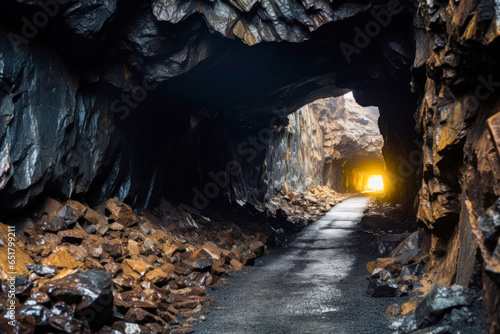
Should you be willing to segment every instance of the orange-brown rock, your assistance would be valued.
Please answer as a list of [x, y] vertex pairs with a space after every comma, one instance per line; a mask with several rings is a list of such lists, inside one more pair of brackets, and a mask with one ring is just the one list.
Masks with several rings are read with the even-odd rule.
[[401, 314], [405, 315], [406, 314], [413, 312], [414, 312], [419, 303], [419, 300], [418, 300], [414, 299], [416, 300], [411, 300], [402, 304], [401, 305]]
[[127, 226], [131, 226], [137, 223], [138, 220], [130, 206], [122, 202], [118, 201], [114, 199], [109, 199], [106, 203], [106, 208], [110, 213], [109, 218], [122, 225]]
[[[25, 251], [25, 246], [21, 243], [17, 242], [17, 238], [9, 229], [7, 225], [0, 223], [0, 276], [3, 276], [10, 272], [15, 272], [20, 275], [26, 275], [30, 274], [25, 264], [34, 264], [33, 259]], [[5, 276], [0, 278], [6, 278]]]
[[240, 270], [243, 268], [243, 264], [237, 260], [235, 259], [231, 259], [230, 262], [231, 265], [234, 269], [239, 271]]
[[392, 304], [386, 309], [385, 316], [390, 318], [395, 317], [401, 314], [402, 314], [402, 307], [398, 304]]
[[74, 269], [82, 267], [83, 263], [80, 261], [78, 261], [64, 249], [61, 249], [51, 254], [48, 258], [47, 258], [42, 261], [42, 264], [47, 265], [52, 265], [58, 268], [65, 269]]
[[90, 208], [89, 207], [84, 215], [84, 218], [89, 222], [94, 225], [99, 225], [99, 223], [103, 222], [107, 222], [107, 220], [106, 218]]
[[227, 256], [229, 253], [229, 251], [224, 249], [219, 248], [219, 247], [212, 242], [207, 242], [202, 245], [204, 251], [205, 251], [211, 256], [213, 260], [220, 260], [222, 256]]
[[368, 273], [371, 274], [372, 274], [375, 268], [375, 261], [370, 261], [372, 262], [368, 262], [365, 267]]
[[[106, 209], [97, 207], [96, 211], [76, 201], [67, 201], [65, 206], [54, 201], [47, 207], [56, 210], [44, 213], [44, 218], [37, 220], [27, 232], [28, 252], [36, 256], [35, 260], [60, 269], [58, 274], [51, 278], [53, 274], [39, 276], [34, 272], [29, 275], [40, 287], [50, 281], [64, 278], [86, 270], [106, 271], [112, 278], [114, 305], [119, 312], [125, 315], [125, 322], [115, 322], [113, 326], [141, 331], [145, 328], [158, 329], [167, 323], [183, 331], [190, 332], [190, 328], [181, 326], [175, 316], [177, 314], [186, 317], [198, 312], [212, 301], [212, 297], [206, 297], [206, 287], [216, 288], [221, 282], [220, 275], [234, 268], [239, 271], [245, 264], [250, 264], [256, 256], [254, 251], [261, 255], [265, 254], [265, 247], [253, 237], [246, 236], [235, 226], [223, 227], [227, 230], [218, 229], [192, 233], [175, 226], [170, 233], [163, 228], [159, 220], [144, 216], [136, 217], [140, 223], [127, 226], [118, 220], [135, 214], [119, 202], [110, 200]], [[44, 292], [31, 295], [32, 302], [47, 303], [51, 301]], [[221, 235], [226, 236], [226, 241], [234, 242], [226, 247], [220, 240]], [[106, 211], [109, 215], [110, 222], [102, 214]], [[17, 247], [25, 247], [22, 243], [17, 242]]]
[[167, 282], [172, 276], [172, 274], [169, 274], [158, 268], [155, 268], [147, 273], [144, 278], [145, 280], [155, 284], [163, 284]]
[[106, 240], [102, 245], [103, 251], [104, 251], [108, 253], [113, 257], [115, 258], [119, 257], [123, 255], [123, 247], [121, 239], [114, 239], [110, 240]]
[[63, 207], [63, 205], [58, 201], [50, 197], [46, 197], [42, 205], [42, 207], [40, 211], [40, 214], [46, 214], [58, 211], [62, 209]]
[[[374, 269], [378, 269], [379, 268], [387, 270], [391, 275], [395, 276], [399, 274], [400, 273], [402, 269], [402, 265], [399, 259], [395, 258], [380, 258], [375, 261], [374, 265]], [[367, 264], [367, 268], [368, 270], [368, 266]]]
[[108, 227], [110, 230], [117, 231], [122, 231], [124, 229], [124, 225], [121, 224], [117, 222], [114, 222], [110, 224], [109, 223]]
[[256, 256], [261, 256], [265, 254], [266, 250], [266, 246], [261, 242], [257, 240], [249, 239], [251, 240], [247, 242], [247, 246], [250, 251], [254, 253], [255, 253]]
[[[65, 206], [66, 204], [73, 212], [76, 216], [80, 217], [84, 217], [87, 212], [89, 209], [88, 207], [81, 203], [70, 199], [65, 202]], [[57, 211], [57, 209], [55, 210], [51, 210], [53, 211]]]
[[148, 271], [153, 269], [154, 267], [150, 264], [147, 263], [143, 261], [138, 260], [124, 259], [122, 263], [122, 267], [125, 273], [129, 274], [129, 275], [133, 276], [132, 273], [134, 273], [140, 277], [144, 276]]
[[174, 325], [172, 324], [176, 324], [180, 323], [178, 321], [172, 313], [166, 310], [158, 310], [157, 313], [163, 320], [169, 324]]
[[175, 240], [174, 240], [170, 243], [172, 244], [164, 244], [162, 247], [162, 249], [166, 256], [169, 257], [173, 256], [176, 252], [180, 252], [185, 250], [186, 248], [183, 244]]

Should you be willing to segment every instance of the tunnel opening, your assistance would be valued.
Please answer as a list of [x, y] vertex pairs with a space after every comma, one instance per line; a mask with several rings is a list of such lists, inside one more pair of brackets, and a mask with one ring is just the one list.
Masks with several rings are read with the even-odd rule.
[[[297, 232], [322, 216], [350, 195], [366, 193], [383, 197], [378, 223], [386, 224], [390, 205], [406, 215], [393, 217], [396, 227], [410, 215], [432, 232], [430, 267], [448, 277], [445, 283], [468, 282], [477, 251], [471, 230], [475, 222], [500, 193], [494, 175], [499, 175], [496, 150], [499, 146], [496, 101], [476, 100], [465, 92], [494, 88], [490, 86], [468, 87], [485, 81], [475, 75], [482, 72], [490, 79], [496, 52], [483, 52], [496, 37], [496, 29], [485, 29], [491, 17], [473, 9], [477, 2], [451, 3], [445, 11], [444, 3], [383, 2], [309, 3], [275, 1], [250, 4], [251, 8], [226, 0], [212, 2], [174, 1], [101, 1], [97, 4], [58, 1], [38, 7], [39, 1], [7, 0], [0, 30], [0, 100], [0, 218], [21, 218], [36, 225], [23, 236], [37, 262], [66, 251], [83, 265], [118, 274], [115, 263], [121, 263], [129, 274], [134, 272], [129, 260], [149, 262], [149, 283], [164, 287], [169, 276], [183, 279], [172, 284], [175, 290], [194, 285], [215, 286], [223, 273], [238, 270], [265, 253], [265, 245], [284, 245], [287, 231]], [[94, 259], [76, 250], [95, 250], [106, 249]], [[471, 59], [489, 59], [486, 65], [467, 66]], [[49, 236], [43, 249], [37, 248], [40, 236]], [[484, 46], [468, 54], [476, 39]], [[89, 241], [87, 234], [101, 235]], [[215, 254], [212, 265], [204, 265]], [[489, 38], [478, 37], [486, 30]], [[494, 247], [496, 239], [484, 245]], [[482, 249], [488, 257], [493, 250]], [[455, 36], [465, 30], [467, 36]]]
[[355, 192], [362, 193], [366, 192], [383, 194], [384, 188], [384, 179], [387, 179], [384, 162], [374, 158], [358, 158], [347, 160], [343, 163], [343, 180], [346, 191]]

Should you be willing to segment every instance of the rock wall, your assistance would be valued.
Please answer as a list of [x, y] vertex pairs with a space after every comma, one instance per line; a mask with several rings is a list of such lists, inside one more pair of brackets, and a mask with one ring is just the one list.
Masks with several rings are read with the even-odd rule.
[[416, 116], [418, 129], [423, 135], [423, 178], [418, 200], [418, 219], [432, 232], [431, 261], [427, 267], [429, 280], [449, 285], [455, 283], [468, 286], [476, 261], [483, 265], [484, 306], [491, 334], [499, 332], [500, 293], [498, 239], [497, 211], [495, 207], [488, 212], [489, 216], [481, 217], [500, 195], [499, 179], [500, 163], [498, 135], [499, 86], [498, 9], [498, 4], [491, 2], [420, 2], [416, 22], [416, 33], [417, 49], [413, 72], [414, 76], [413, 86], [422, 94]]
[[267, 143], [265, 165], [266, 171], [265, 178], [265, 182], [267, 189], [267, 197], [271, 198], [279, 192], [285, 184], [297, 191], [303, 192], [323, 184], [324, 153], [323, 152], [323, 133], [310, 105], [306, 105], [294, 113], [288, 116], [289, 124], [278, 129], [273, 135]]
[[378, 125], [379, 110], [374, 107], [362, 107], [358, 105], [350, 93], [340, 97], [317, 100], [307, 105], [313, 110], [315, 115], [319, 122], [323, 135], [323, 147], [325, 159], [324, 167], [323, 180], [324, 184], [332, 188], [337, 191], [345, 191], [342, 179], [342, 165], [349, 160], [358, 159], [377, 159], [382, 161], [382, 153], [383, 140]]

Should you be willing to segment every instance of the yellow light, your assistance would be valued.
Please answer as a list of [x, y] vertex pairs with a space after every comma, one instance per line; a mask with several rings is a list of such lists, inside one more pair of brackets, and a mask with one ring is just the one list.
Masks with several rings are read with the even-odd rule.
[[383, 191], [384, 187], [384, 184], [383, 179], [381, 175], [372, 175], [374, 176], [370, 176], [367, 182], [367, 190], [370, 191], [378, 192]]

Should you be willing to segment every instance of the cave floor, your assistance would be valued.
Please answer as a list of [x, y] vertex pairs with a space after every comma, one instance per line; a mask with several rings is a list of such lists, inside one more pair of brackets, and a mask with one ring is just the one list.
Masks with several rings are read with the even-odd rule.
[[401, 300], [394, 298], [372, 298], [365, 292], [367, 285], [365, 264], [377, 256], [373, 243], [373, 235], [363, 228], [360, 221], [371, 197], [354, 197], [336, 205], [323, 217], [303, 230], [287, 248], [271, 249], [271, 255], [257, 261], [254, 267], [248, 267], [230, 279], [230, 283], [211, 294], [215, 296], [216, 304], [210, 310], [206, 320], [193, 326], [196, 333], [274, 333], [333, 333], [337, 334], [350, 333], [390, 333], [384, 313], [388, 306]]

